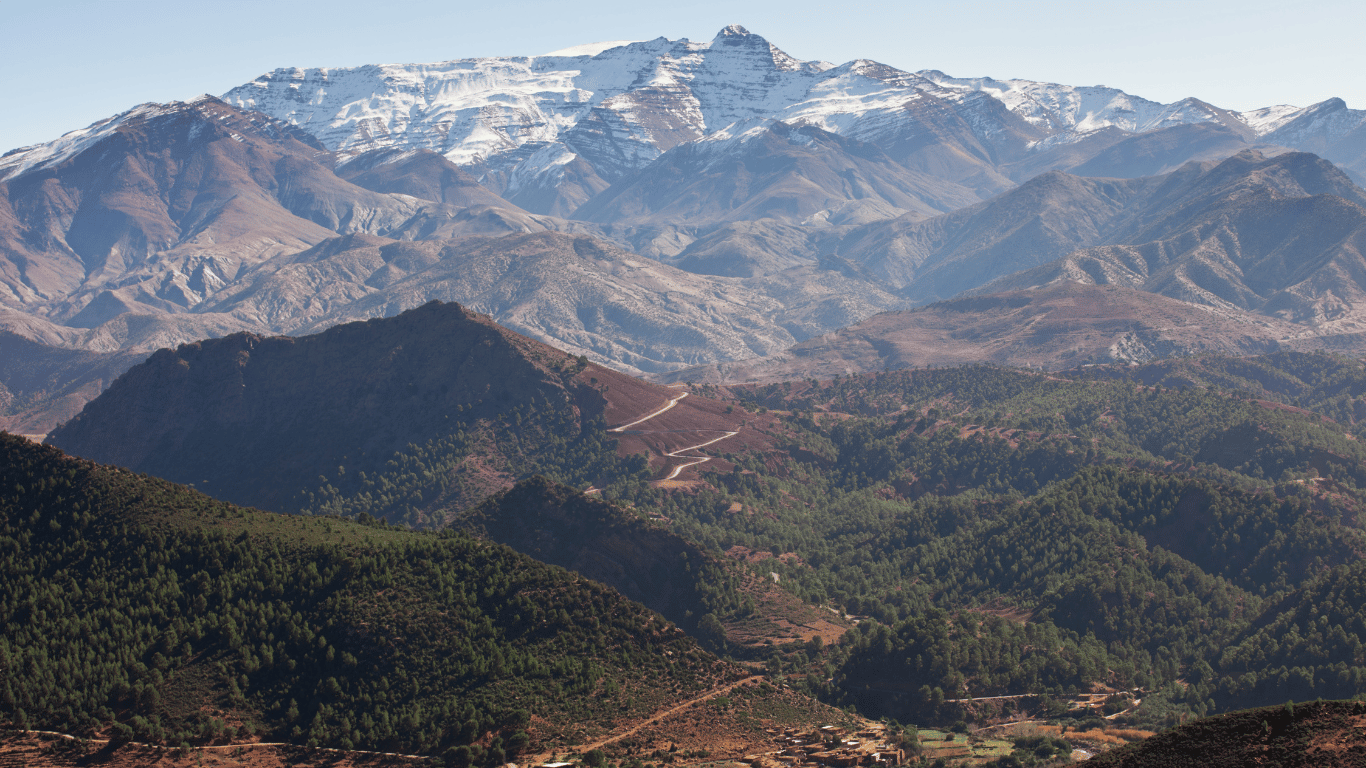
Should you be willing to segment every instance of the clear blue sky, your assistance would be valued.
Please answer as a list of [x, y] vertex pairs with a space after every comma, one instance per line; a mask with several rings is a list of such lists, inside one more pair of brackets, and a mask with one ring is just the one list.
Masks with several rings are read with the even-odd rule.
[[1081, 85], [1103, 84], [1166, 103], [1190, 95], [1237, 111], [1286, 102], [1303, 106], [1337, 95], [1356, 108], [1366, 108], [1366, 2], [1359, 0], [1153, 2], [989, 0], [922, 2], [841, 2], [721, 0], [663, 3], [652, 0], [509, 0], [479, 3], [426, 0], [188, 0], [0, 0], [0, 28], [6, 32], [0, 51], [0, 151], [51, 139], [142, 102], [184, 99], [203, 93], [219, 94], [278, 66], [344, 66], [499, 55], [532, 55], [586, 42], [660, 37], [708, 40], [725, 24], [740, 23], [798, 58], [842, 62], [855, 58], [871, 58], [907, 70], [935, 68], [956, 76], [1016, 77]]

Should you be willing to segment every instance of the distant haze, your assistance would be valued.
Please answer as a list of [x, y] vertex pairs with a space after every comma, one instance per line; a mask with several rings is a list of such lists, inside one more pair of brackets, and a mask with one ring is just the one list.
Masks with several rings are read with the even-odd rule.
[[186, 99], [202, 93], [220, 94], [274, 68], [438, 61], [467, 57], [533, 55], [592, 42], [666, 37], [708, 40], [725, 24], [741, 23], [797, 58], [842, 62], [863, 57], [908, 70], [938, 69], [959, 77], [1023, 78], [1079, 85], [1105, 84], [1162, 103], [1192, 95], [1226, 109], [1243, 110], [1283, 103], [1305, 106], [1336, 95], [1355, 108], [1366, 107], [1366, 84], [1357, 76], [1366, 63], [1359, 35], [1366, 22], [1366, 4], [1336, 0], [1312, 0], [1294, 5], [1266, 0], [1183, 2], [1104, 2], [971, 0], [954, 4], [770, 2], [704, 0], [682, 6], [608, 0], [572, 3], [526, 0], [510, 4], [397, 0], [379, 5], [355, 0], [278, 4], [264, 0], [242, 0], [229, 4], [187, 4], [156, 0], [123, 0], [40, 3], [30, 0], [0, 2], [0, 20], [11, 33], [0, 55], [0, 151], [45, 141], [143, 102]]

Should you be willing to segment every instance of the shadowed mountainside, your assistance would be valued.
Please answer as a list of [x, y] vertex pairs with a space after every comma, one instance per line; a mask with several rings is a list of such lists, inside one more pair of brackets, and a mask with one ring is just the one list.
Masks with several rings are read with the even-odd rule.
[[716, 619], [739, 610], [741, 601], [734, 580], [717, 561], [695, 544], [666, 529], [629, 514], [614, 505], [537, 477], [526, 480], [456, 517], [455, 526], [506, 545], [546, 563], [556, 564], [613, 587], [624, 595], [661, 613], [692, 633], [697, 634], [715, 650], [725, 644]]
[[103, 353], [50, 347], [6, 331], [0, 331], [0, 359], [7, 361], [0, 369], [0, 428], [11, 433], [45, 435], [51, 427], [75, 416], [87, 402], [97, 396], [125, 371], [142, 360], [142, 353]]
[[[592, 383], [577, 376], [585, 369], [566, 354], [510, 332], [460, 306], [433, 302], [394, 318], [347, 324], [310, 337], [262, 337], [244, 333], [161, 351], [129, 371], [74, 419], [54, 431], [47, 441], [74, 454], [187, 483], [224, 499], [278, 511], [294, 511], [309, 504], [306, 494], [324, 475], [339, 485], [381, 471], [396, 451], [433, 440], [455, 439], [464, 454], [480, 456], [490, 464], [472, 478], [469, 493], [496, 489], [512, 464], [598, 432], [587, 424], [602, 413], [606, 402]], [[490, 429], [504, 436], [505, 443], [482, 444], [474, 435]], [[535, 415], [523, 431], [520, 419]]]

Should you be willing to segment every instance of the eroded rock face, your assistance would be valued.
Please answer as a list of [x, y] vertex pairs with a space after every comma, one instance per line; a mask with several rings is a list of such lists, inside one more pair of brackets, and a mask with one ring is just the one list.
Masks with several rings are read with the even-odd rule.
[[245, 270], [271, 257], [308, 247], [340, 231], [385, 232], [407, 220], [420, 208], [418, 200], [379, 194], [340, 180], [331, 170], [331, 157], [311, 136], [263, 115], [240, 110], [206, 96], [193, 102], [142, 106], [51, 143], [9, 154], [0, 163], [0, 276], [5, 305], [76, 327], [94, 327], [113, 315], [131, 311], [148, 314], [186, 312]]
[[1254, 311], [1294, 321], [1315, 323], [1342, 316], [1362, 299], [1357, 280], [1347, 280], [1330, 290], [1331, 275], [1356, 274], [1366, 236], [1366, 194], [1333, 164], [1303, 152], [1271, 157], [1250, 150], [1218, 162], [1192, 163], [1168, 174], [1137, 179], [1093, 179], [1050, 171], [989, 201], [928, 220], [909, 218], [870, 223], [841, 238], [840, 253], [917, 303], [948, 299], [964, 292], [1033, 288], [1059, 280], [1128, 286], [1203, 305]]

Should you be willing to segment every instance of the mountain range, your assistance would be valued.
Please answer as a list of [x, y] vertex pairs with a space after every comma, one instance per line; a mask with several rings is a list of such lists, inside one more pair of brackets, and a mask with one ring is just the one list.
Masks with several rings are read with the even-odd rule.
[[[1104, 86], [1078, 87], [1021, 80], [953, 77], [937, 71], [906, 72], [862, 58], [840, 65], [794, 59], [761, 36], [731, 24], [707, 42], [658, 40], [589, 46], [539, 56], [457, 60], [431, 64], [276, 70], [226, 93], [223, 99], [305, 128], [330, 149], [348, 156], [396, 146], [430, 149], [497, 178], [494, 188], [514, 203], [572, 173], [610, 186], [669, 151], [747, 119], [768, 119], [816, 127], [883, 147], [891, 157], [908, 167], [995, 193], [1011, 185], [1011, 174], [997, 169], [1039, 155], [1054, 155], [1062, 169], [1078, 157], [1059, 148], [1084, 143], [1093, 154], [1135, 135], [1194, 125], [1229, 133], [1240, 140], [1314, 151], [1351, 167], [1359, 160], [1365, 114], [1333, 99], [1305, 108], [1277, 106], [1245, 112], [1229, 111], [1194, 98], [1163, 105]], [[1028, 176], [1044, 170], [1033, 164]]]
[[[43, 346], [43, 376], [2, 366], [3, 426], [41, 434], [75, 413], [94, 390], [153, 350], [235, 333], [308, 334], [351, 320], [390, 316], [435, 300], [459, 302], [509, 328], [629, 373], [666, 377], [773, 356], [874, 317], [971, 294], [1028, 291], [1062, 281], [1119, 286], [1186, 302], [1190, 323], [1215, 313], [1255, 327], [1255, 342], [1209, 346], [1224, 351], [1281, 344], [1356, 350], [1359, 264], [1363, 117], [1339, 101], [1235, 113], [1193, 98], [1165, 106], [1109, 88], [906, 72], [864, 59], [838, 65], [793, 59], [759, 35], [731, 25], [709, 42], [659, 40], [585, 46], [542, 56], [458, 60], [433, 64], [276, 70], [215, 98], [140, 106], [55, 140], [0, 156], [0, 330]], [[1160, 333], [1142, 344], [1174, 352], [1207, 349]], [[1040, 351], [1003, 359], [1051, 364], [1058, 356]], [[1082, 357], [1101, 359], [1117, 343], [1112, 337]], [[905, 365], [961, 358], [907, 356]], [[1296, 324], [1273, 332], [1261, 316]], [[1142, 300], [1124, 310], [1142, 316]]]

